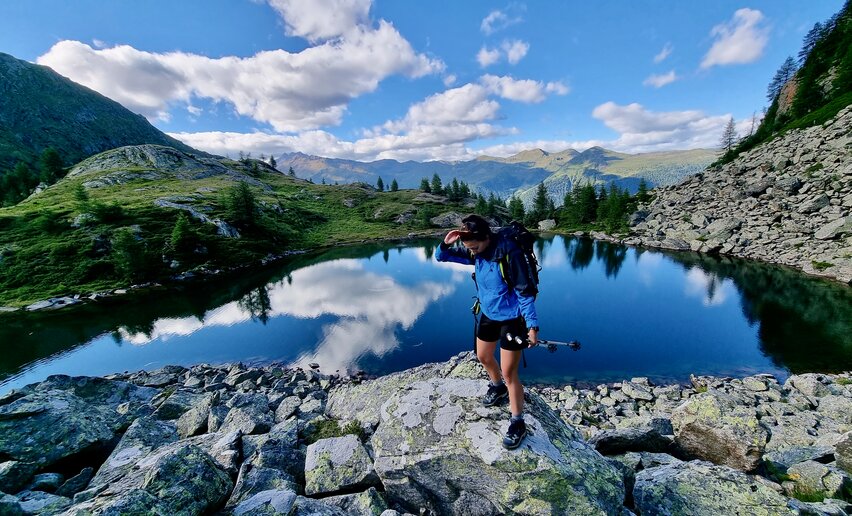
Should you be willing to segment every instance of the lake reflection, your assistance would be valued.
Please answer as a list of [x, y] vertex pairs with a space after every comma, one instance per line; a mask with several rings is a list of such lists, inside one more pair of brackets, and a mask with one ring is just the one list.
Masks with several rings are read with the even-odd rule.
[[[472, 347], [472, 318], [469, 310], [474, 292], [469, 266], [435, 262], [433, 255], [437, 240], [406, 247], [371, 245], [294, 258], [276, 269], [194, 286], [192, 291], [153, 293], [108, 306], [93, 305], [57, 314], [19, 314], [3, 317], [0, 338], [6, 351], [0, 361], [0, 392], [45, 378], [48, 374], [99, 375], [126, 370], [153, 369], [169, 364], [242, 362], [257, 363], [280, 362], [301, 367], [316, 361], [325, 372], [361, 369], [377, 375], [443, 359]], [[703, 257], [693, 253], [663, 253], [580, 239], [551, 236], [539, 239], [536, 249], [543, 267], [538, 305], [543, 338], [582, 341], [583, 349], [576, 353], [563, 349], [552, 355], [542, 348], [526, 351], [529, 366], [520, 373], [530, 382], [613, 381], [646, 375], [661, 381], [685, 381], [690, 373], [741, 376], [765, 371], [783, 377], [790, 372], [852, 370], [852, 296], [849, 289], [775, 267], [740, 261]]]

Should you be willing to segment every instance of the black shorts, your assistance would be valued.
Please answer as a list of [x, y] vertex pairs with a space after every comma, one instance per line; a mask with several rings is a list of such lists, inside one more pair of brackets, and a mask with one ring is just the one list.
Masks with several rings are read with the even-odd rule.
[[510, 320], [502, 321], [494, 321], [481, 312], [476, 335], [480, 339], [487, 342], [495, 342], [499, 341], [500, 347], [507, 350], [516, 351], [526, 349], [527, 344], [519, 344], [506, 338], [507, 333], [520, 337], [526, 341], [527, 333], [525, 320], [520, 316]]

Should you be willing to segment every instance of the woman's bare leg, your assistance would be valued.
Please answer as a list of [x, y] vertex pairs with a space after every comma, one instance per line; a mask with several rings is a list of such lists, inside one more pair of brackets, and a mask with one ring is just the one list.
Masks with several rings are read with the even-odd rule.
[[477, 357], [485, 369], [493, 384], [498, 384], [501, 380], [500, 371], [500, 367], [495, 358], [496, 342], [488, 342], [477, 338]]
[[520, 381], [518, 372], [522, 355], [522, 351], [515, 351], [500, 349], [500, 362], [503, 378], [508, 388], [511, 412], [514, 417], [523, 413], [524, 405], [524, 397], [523, 386]]

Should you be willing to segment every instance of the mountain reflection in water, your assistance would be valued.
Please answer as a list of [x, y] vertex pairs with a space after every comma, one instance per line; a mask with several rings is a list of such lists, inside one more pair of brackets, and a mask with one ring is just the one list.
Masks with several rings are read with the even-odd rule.
[[[184, 286], [182, 290], [151, 292], [100, 305], [94, 304], [55, 313], [5, 313], [0, 328], [4, 351], [0, 360], [0, 392], [58, 373], [100, 375], [122, 370], [153, 369], [168, 364], [276, 361], [301, 366], [317, 361], [325, 372], [361, 369], [378, 375], [442, 359], [472, 347], [472, 321], [469, 310], [475, 290], [468, 267], [433, 260], [437, 239], [408, 245], [374, 244], [293, 257], [275, 268]], [[790, 372], [852, 370], [852, 289], [759, 263], [684, 253], [668, 253], [630, 248], [606, 242], [549, 235], [536, 242], [543, 280], [537, 304], [545, 338], [582, 340], [585, 348], [577, 353], [530, 350], [524, 378], [536, 382], [613, 381], [642, 375], [665, 381], [685, 381], [689, 374], [745, 375], [765, 371], [783, 376]]]

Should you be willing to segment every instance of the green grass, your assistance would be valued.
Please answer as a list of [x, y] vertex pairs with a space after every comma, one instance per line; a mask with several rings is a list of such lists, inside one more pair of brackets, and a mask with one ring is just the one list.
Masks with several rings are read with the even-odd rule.
[[839, 385], [848, 385], [852, 384], [852, 379], [848, 378], [841, 377], [836, 379], [835, 383]]
[[834, 266], [834, 264], [828, 262], [816, 261], [812, 260], [812, 267], [818, 271], [822, 271]]
[[351, 434], [357, 436], [362, 442], [365, 438], [365, 432], [357, 420], [351, 421], [341, 428], [338, 421], [334, 419], [328, 419], [319, 421], [312, 425], [308, 433], [304, 436], [305, 444], [310, 445], [322, 439], [338, 437]]
[[[161, 198], [191, 198], [190, 205], [212, 218], [226, 219], [223, 193], [236, 183], [233, 177], [221, 175], [189, 180], [166, 177], [154, 180], [139, 178], [122, 184], [88, 189], [89, 206], [100, 206], [98, 219], [76, 228], [70, 224], [83, 210], [74, 196], [75, 186], [115, 171], [98, 171], [64, 179], [41, 193], [12, 207], [0, 208], [0, 306], [22, 306], [54, 296], [84, 294], [125, 287], [133, 283], [162, 282], [182, 270], [221, 269], [254, 264], [271, 254], [349, 244], [378, 239], [397, 238], [428, 230], [420, 225], [419, 210], [429, 207], [437, 214], [448, 211], [467, 212], [471, 209], [455, 203], [440, 205], [415, 201], [420, 191], [379, 192], [354, 185], [317, 185], [264, 169], [255, 172], [239, 162], [227, 162], [235, 169], [258, 180], [262, 184], [250, 187], [261, 207], [253, 228], [243, 228], [239, 240], [218, 235], [215, 226], [190, 218], [191, 229], [198, 235], [200, 253], [193, 254], [190, 262], [180, 264], [180, 270], [170, 270], [163, 254], [180, 210], [155, 206], [154, 201]], [[138, 273], [126, 274], [112, 251], [113, 240], [123, 228], [131, 228], [138, 242], [138, 252], [145, 256]], [[395, 219], [406, 212], [414, 215], [408, 223], [398, 224]]]

